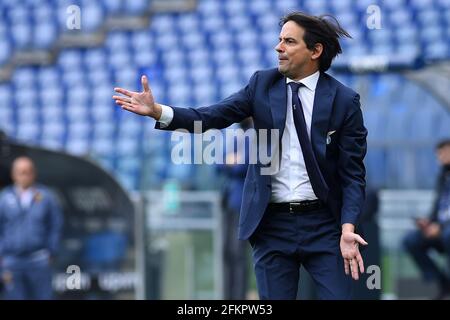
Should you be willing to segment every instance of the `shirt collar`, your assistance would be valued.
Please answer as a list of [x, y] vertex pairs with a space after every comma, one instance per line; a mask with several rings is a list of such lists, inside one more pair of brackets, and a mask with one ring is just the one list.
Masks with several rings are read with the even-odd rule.
[[294, 82], [301, 83], [306, 87], [312, 91], [315, 91], [318, 81], [320, 75], [320, 71], [316, 71], [316, 72], [298, 81], [294, 81], [293, 79], [287, 78], [286, 81], [287, 84], [291, 82]]
[[30, 186], [30, 187], [24, 190], [20, 188], [17, 186], [15, 186], [14, 189], [17, 195], [33, 194], [35, 193], [35, 189], [34, 186]]

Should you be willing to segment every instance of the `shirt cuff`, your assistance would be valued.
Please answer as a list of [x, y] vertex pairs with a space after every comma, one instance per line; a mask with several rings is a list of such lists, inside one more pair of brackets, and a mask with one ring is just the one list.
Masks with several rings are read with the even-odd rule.
[[160, 124], [160, 128], [164, 128], [168, 126], [169, 126], [173, 119], [174, 113], [173, 109], [171, 107], [164, 105], [160, 104], [162, 111], [160, 118], [158, 121]]

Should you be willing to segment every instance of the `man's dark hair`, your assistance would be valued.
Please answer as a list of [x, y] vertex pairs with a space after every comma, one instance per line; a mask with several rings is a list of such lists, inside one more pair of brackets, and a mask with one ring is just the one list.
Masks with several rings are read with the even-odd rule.
[[450, 139], [444, 139], [437, 143], [436, 148], [436, 150], [438, 150], [448, 146], [450, 146]]
[[347, 31], [342, 28], [335, 17], [329, 15], [313, 16], [300, 12], [292, 12], [281, 18], [280, 26], [282, 26], [289, 21], [293, 21], [305, 30], [303, 39], [308, 49], [313, 50], [316, 43], [321, 43], [323, 47], [322, 53], [319, 59], [319, 69], [323, 72], [329, 69], [332, 61], [338, 54], [343, 53], [338, 39], [343, 36], [351, 38]]

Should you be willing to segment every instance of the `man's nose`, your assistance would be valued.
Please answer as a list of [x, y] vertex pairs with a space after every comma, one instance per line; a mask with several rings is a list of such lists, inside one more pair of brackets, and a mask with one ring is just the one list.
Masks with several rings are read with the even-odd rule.
[[280, 53], [283, 52], [282, 43], [280, 42], [276, 45], [275, 50]]

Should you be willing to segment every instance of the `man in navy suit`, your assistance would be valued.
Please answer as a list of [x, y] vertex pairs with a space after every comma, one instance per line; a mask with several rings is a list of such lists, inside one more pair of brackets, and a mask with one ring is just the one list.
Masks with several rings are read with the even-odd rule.
[[[367, 244], [355, 230], [363, 207], [365, 194], [365, 169], [363, 161], [366, 151], [366, 141], [367, 131], [364, 126], [358, 94], [324, 72], [330, 67], [332, 59], [342, 51], [338, 40], [342, 36], [350, 37], [331, 16], [314, 17], [297, 11], [282, 18], [279, 42], [275, 48], [278, 54], [279, 62], [278, 68], [255, 72], [246, 87], [220, 102], [211, 106], [194, 109], [170, 107], [155, 103], [146, 76], [142, 77], [143, 92], [133, 92], [120, 88], [114, 89], [125, 96], [112, 96], [124, 110], [156, 119], [158, 129], [173, 130], [182, 128], [194, 133], [194, 121], [201, 121], [203, 131], [213, 128], [223, 128], [252, 116], [255, 129], [276, 129], [281, 132], [279, 141], [268, 140], [267, 145], [257, 145], [275, 151], [269, 164], [259, 160], [249, 165], [245, 182], [240, 215], [239, 238], [249, 240], [252, 247], [258, 290], [261, 299], [295, 299], [297, 295], [299, 269], [302, 264], [316, 283], [318, 296], [322, 299], [351, 299], [351, 277], [356, 280], [364, 269], [363, 261], [358, 246]], [[263, 169], [274, 162], [280, 163], [278, 169], [267, 175]]]

